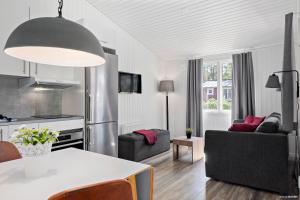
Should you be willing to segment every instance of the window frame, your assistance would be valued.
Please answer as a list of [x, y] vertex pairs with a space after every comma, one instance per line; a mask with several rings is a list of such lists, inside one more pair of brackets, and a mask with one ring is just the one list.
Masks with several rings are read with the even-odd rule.
[[[203, 104], [202, 106], [202, 109], [206, 112], [231, 112], [232, 107], [230, 110], [227, 110], [223, 109], [223, 88], [222, 84], [223, 78], [223, 64], [226, 63], [231, 63], [232, 65], [232, 59], [228, 58], [227, 59], [223, 59], [205, 60], [204, 58], [203, 63], [203, 71], [204, 69], [204, 65], [206, 64], [211, 65], [216, 64], [217, 66], [217, 109], [210, 109], [204, 108]], [[211, 95], [212, 94], [208, 94], [208, 90], [210, 89], [214, 90], [212, 88], [207, 88], [207, 95]], [[203, 79], [203, 74], [202, 77], [202, 84], [204, 80]], [[203, 93], [203, 87], [202, 89], [202, 95]], [[214, 96], [214, 91], [213, 92], [212, 96], [213, 94]], [[232, 86], [231, 89], [232, 91]]]

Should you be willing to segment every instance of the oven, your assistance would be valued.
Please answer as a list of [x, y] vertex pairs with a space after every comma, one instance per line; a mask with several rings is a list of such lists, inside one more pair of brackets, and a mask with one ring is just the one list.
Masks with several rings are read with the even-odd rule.
[[72, 147], [75, 148], [80, 149], [84, 149], [84, 133], [82, 128], [80, 129], [75, 129], [60, 131], [60, 134], [58, 138], [58, 141], [53, 144], [52, 147], [52, 151], [54, 151]]

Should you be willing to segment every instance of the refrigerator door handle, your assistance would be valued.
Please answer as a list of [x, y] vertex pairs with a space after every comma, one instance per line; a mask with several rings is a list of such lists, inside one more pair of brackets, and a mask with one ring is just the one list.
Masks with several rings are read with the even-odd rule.
[[91, 119], [91, 111], [90, 113], [91, 105], [90, 107], [91, 99], [91, 95], [89, 94], [87, 94], [86, 103], [86, 115], [87, 123], [90, 123]]
[[94, 145], [94, 138], [92, 138], [93, 136], [92, 131], [89, 131], [89, 136], [90, 138], [89, 145], [92, 146]]
[[90, 150], [90, 128], [91, 127], [87, 126], [86, 131], [86, 142], [87, 150]]
[[90, 150], [90, 146], [94, 144], [91, 139], [91, 127], [89, 126], [87, 126], [87, 142], [88, 150]]

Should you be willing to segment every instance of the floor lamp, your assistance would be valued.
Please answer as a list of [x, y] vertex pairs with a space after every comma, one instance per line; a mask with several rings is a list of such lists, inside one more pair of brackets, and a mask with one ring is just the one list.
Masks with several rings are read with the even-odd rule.
[[296, 132], [295, 151], [295, 155], [296, 171], [296, 176], [298, 187], [300, 186], [299, 181], [299, 140], [299, 124], [298, 126], [299, 120], [299, 79], [299, 72], [296, 70], [288, 70], [284, 71], [279, 71], [273, 72], [273, 74], [269, 76], [268, 80], [265, 86], [267, 88], [275, 88], [280, 90], [281, 89], [281, 85], [279, 81], [279, 77], [275, 74], [282, 73], [296, 73], [296, 86], [297, 104], [297, 110], [296, 123], [294, 127], [294, 128]]
[[167, 130], [169, 130], [169, 110], [168, 106], [169, 108], [168, 101], [168, 93], [170, 92], [174, 92], [174, 84], [173, 80], [163, 80], [161, 81], [160, 82], [159, 87], [159, 91], [161, 92], [165, 92], [166, 94], [166, 118]]

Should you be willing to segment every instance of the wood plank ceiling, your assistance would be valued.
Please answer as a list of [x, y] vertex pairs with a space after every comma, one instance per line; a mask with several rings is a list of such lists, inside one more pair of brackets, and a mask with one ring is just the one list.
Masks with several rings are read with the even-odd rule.
[[163, 59], [169, 60], [187, 58], [195, 56], [206, 55], [228, 52], [237, 49], [250, 48], [256, 46], [266, 45], [283, 42], [284, 22], [284, 14], [297, 11], [297, 0], [87, 0], [101, 12], [126, 31]]

